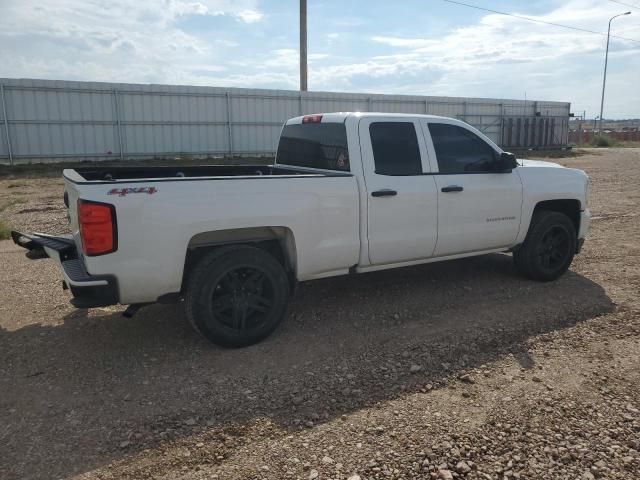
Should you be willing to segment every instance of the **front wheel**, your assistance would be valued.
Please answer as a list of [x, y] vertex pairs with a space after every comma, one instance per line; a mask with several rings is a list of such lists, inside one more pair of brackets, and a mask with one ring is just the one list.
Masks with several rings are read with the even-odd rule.
[[575, 255], [577, 239], [576, 231], [572, 221], [563, 213], [541, 210], [534, 213], [526, 239], [522, 245], [513, 255], [515, 266], [520, 273], [529, 278], [540, 281], [548, 281], [555, 280], [567, 271]]
[[246, 246], [223, 247], [208, 254], [199, 261], [191, 272], [185, 296], [185, 305], [187, 317], [198, 332], [213, 343], [226, 347], [243, 347], [259, 342], [273, 332], [285, 315], [289, 296], [289, 286], [287, 276], [281, 264], [270, 254], [262, 249]]

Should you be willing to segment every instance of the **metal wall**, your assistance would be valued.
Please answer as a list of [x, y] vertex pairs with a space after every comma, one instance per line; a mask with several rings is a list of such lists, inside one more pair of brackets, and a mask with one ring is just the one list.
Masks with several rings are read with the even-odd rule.
[[[43, 161], [152, 158], [156, 157], [234, 155], [273, 155], [282, 123], [288, 118], [308, 113], [340, 111], [369, 111], [432, 114], [458, 118], [478, 128], [499, 144], [505, 146], [530, 146], [567, 145], [569, 103], [467, 98], [313, 92], [162, 85], [123, 84], [0, 78], [0, 92], [2, 103], [0, 114], [0, 163], [19, 163]], [[526, 134], [529, 140], [523, 142], [525, 122], [534, 128], [541, 120], [543, 131], [545, 119], [551, 126], [543, 136]], [[514, 121], [522, 124], [518, 134], [514, 134]]]

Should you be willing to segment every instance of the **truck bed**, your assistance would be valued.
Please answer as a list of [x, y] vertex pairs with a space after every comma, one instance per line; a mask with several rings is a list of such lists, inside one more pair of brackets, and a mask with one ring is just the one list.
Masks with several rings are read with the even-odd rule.
[[65, 202], [68, 206], [70, 224], [77, 250], [82, 250], [78, 212], [78, 200], [112, 207], [113, 231], [117, 231], [117, 249], [109, 254], [82, 257], [87, 271], [92, 276], [114, 275], [117, 279], [118, 302], [126, 304], [154, 301], [160, 296], [181, 291], [187, 253], [197, 244], [210, 243], [221, 236], [236, 235], [281, 239], [295, 253], [296, 275], [299, 281], [348, 272], [350, 266], [358, 263], [360, 248], [360, 211], [359, 190], [355, 176], [349, 173], [276, 165], [120, 167], [104, 165], [65, 170]]
[[65, 171], [65, 177], [75, 183], [92, 182], [110, 182], [155, 181], [166, 181], [170, 180], [236, 177], [262, 177], [313, 176], [317, 177], [328, 176], [350, 176], [349, 173], [301, 169], [271, 165], [216, 165], [186, 166], [174, 165], [176, 166], [123, 167], [119, 166], [89, 167], [83, 167]]

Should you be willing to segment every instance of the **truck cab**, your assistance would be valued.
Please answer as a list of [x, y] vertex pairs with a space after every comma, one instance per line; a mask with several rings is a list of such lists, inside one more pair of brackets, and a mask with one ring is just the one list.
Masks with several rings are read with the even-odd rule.
[[[357, 271], [371, 271], [390, 265], [422, 263], [428, 259], [502, 251], [523, 242], [535, 205], [541, 201], [554, 201], [573, 217], [579, 238], [583, 238], [588, 224], [585, 195], [586, 175], [582, 172], [546, 162], [518, 161], [481, 132], [460, 120], [440, 116], [376, 113], [340, 113], [325, 115], [312, 115], [293, 118], [286, 123], [281, 134], [276, 163], [303, 168], [349, 171], [357, 178], [360, 203], [361, 233], [361, 249]], [[296, 151], [295, 144], [314, 142], [320, 145], [315, 156]], [[339, 164], [336, 146], [349, 159]], [[544, 170], [531, 170], [531, 166], [544, 167]]]

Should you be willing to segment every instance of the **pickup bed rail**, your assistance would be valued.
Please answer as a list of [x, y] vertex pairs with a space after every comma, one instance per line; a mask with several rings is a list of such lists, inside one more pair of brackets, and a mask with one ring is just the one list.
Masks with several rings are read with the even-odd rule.
[[101, 182], [105, 183], [120, 182], [132, 183], [137, 182], [162, 181], [197, 180], [204, 180], [244, 178], [320, 177], [351, 176], [350, 172], [326, 172], [271, 165], [204, 165], [200, 166], [168, 166], [134, 167], [111, 166], [99, 167], [85, 167], [66, 171], [65, 178], [76, 183], [84, 183], [89, 182], [93, 184]]

